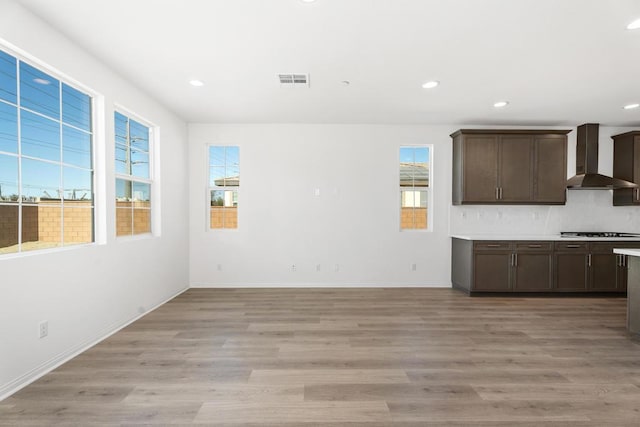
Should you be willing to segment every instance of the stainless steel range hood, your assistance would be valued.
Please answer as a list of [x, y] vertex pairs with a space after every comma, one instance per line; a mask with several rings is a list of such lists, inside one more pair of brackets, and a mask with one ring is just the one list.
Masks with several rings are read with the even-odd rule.
[[567, 181], [567, 189], [604, 189], [637, 188], [637, 184], [620, 179], [607, 176], [598, 173], [598, 142], [599, 124], [584, 124], [577, 127], [576, 166], [576, 175]]

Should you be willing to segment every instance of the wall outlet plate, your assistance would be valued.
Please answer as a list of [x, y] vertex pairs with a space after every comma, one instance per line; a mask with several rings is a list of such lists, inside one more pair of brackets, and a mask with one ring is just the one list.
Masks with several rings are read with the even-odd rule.
[[48, 337], [48, 321], [43, 321], [39, 323], [39, 338], [41, 339], [46, 337], [47, 335]]

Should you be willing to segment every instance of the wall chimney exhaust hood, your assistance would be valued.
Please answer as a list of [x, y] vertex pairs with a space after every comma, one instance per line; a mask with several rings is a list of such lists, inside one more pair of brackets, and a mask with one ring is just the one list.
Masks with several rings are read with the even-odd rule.
[[638, 187], [637, 184], [620, 179], [606, 176], [598, 173], [598, 142], [599, 124], [584, 124], [577, 127], [576, 164], [576, 175], [567, 181], [567, 189], [601, 189], [605, 190], [609, 189], [632, 188]]

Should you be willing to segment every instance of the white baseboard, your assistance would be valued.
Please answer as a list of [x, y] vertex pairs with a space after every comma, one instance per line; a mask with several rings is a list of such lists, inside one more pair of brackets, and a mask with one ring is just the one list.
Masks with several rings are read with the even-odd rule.
[[118, 323], [106, 328], [98, 334], [98, 338], [91, 338], [63, 352], [10, 382], [4, 385], [0, 386], [0, 402], [68, 361], [74, 357], [121, 330], [132, 323], [188, 290], [190, 288], [184, 288], [171, 296], [163, 300], [148, 310], [127, 321]]
[[440, 284], [406, 284], [396, 285], [382, 284], [360, 283], [342, 283], [338, 284], [332, 283], [255, 283], [229, 284], [222, 284], [200, 283], [197, 282], [190, 285], [191, 288], [443, 288], [448, 289], [453, 288], [451, 284], [444, 285]]

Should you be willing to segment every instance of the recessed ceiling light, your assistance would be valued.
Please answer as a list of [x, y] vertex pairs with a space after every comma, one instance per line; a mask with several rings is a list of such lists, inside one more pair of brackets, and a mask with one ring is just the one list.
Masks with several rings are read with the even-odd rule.
[[428, 81], [422, 85], [423, 88], [428, 89], [434, 88], [438, 86], [439, 84], [439, 82], [437, 81]]
[[192, 86], [199, 87], [205, 86], [204, 85], [204, 83], [200, 80], [194, 79], [189, 82]]
[[302, 2], [307, 3], [311, 3], [315, 1], [316, 0], [301, 0]]
[[350, 81], [346, 80], [344, 80], [341, 82], [343, 86], [348, 86], [350, 85]]
[[640, 19], [638, 19], [630, 23], [627, 27], [627, 29], [631, 30], [640, 29]]
[[623, 108], [627, 110], [634, 109], [640, 107], [640, 104], [636, 103], [632, 104], [629, 104], [624, 106]]
[[496, 108], [501, 108], [506, 106], [510, 103], [507, 101], [499, 101], [495, 103], [492, 105]]
[[36, 78], [32, 80], [38, 84], [45, 85], [49, 85], [51, 82], [48, 80], [40, 78]]

